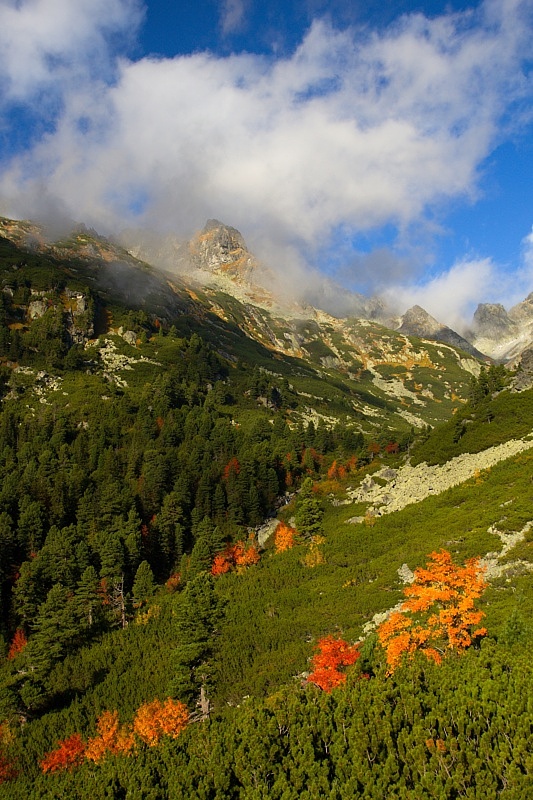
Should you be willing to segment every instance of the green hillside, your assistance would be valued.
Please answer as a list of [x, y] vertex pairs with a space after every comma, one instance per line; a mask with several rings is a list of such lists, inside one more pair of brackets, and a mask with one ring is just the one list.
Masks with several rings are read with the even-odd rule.
[[[479, 371], [467, 357], [447, 346], [409, 340], [372, 323], [285, 320], [258, 308], [252, 311], [233, 297], [172, 282], [87, 230], [53, 246], [28, 247], [33, 228], [3, 220], [5, 238], [0, 240], [0, 631], [0, 798], [410, 798], [530, 798], [533, 788], [531, 681], [533, 535], [531, 524], [533, 447], [531, 390], [515, 393], [501, 368]], [[453, 647], [439, 665], [419, 651], [393, 672], [376, 633], [387, 612], [400, 604], [415, 570], [444, 550], [458, 566], [481, 557], [487, 587], [477, 602], [487, 633], [467, 648]], [[330, 635], [359, 645], [360, 657], [344, 674], [347, 682], [330, 693], [307, 681], [320, 641]], [[285, 550], [274, 532], [278, 519], [295, 539]], [[414, 489], [403, 478], [416, 468]]]

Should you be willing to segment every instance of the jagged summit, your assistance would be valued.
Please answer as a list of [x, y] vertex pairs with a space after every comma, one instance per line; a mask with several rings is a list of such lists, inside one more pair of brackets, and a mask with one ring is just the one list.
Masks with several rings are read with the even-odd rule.
[[474, 345], [495, 359], [505, 362], [516, 362], [519, 357], [533, 342], [533, 292], [525, 300], [517, 304], [508, 311], [499, 303], [493, 304], [487, 303], [479, 304], [474, 315], [472, 334], [468, 336]]
[[398, 331], [407, 335], [416, 336], [420, 338], [432, 339], [438, 341], [457, 347], [478, 358], [485, 358], [482, 352], [477, 349], [466, 339], [452, 329], [439, 322], [420, 306], [416, 304], [406, 312], [401, 319], [401, 324]]
[[210, 272], [226, 274], [233, 278], [246, 283], [252, 282], [252, 277], [258, 270], [258, 262], [248, 249], [243, 237], [238, 230], [215, 219], [209, 219], [203, 229], [189, 241], [189, 250], [192, 267]]
[[513, 333], [515, 327], [513, 321], [502, 304], [483, 303], [478, 305], [474, 315], [473, 323], [475, 332], [478, 337], [484, 337], [491, 338], [507, 336]]

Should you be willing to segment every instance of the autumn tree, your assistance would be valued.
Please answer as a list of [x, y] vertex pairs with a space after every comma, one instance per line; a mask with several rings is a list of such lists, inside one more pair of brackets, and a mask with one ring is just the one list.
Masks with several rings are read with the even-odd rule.
[[360, 656], [359, 645], [349, 645], [345, 640], [330, 635], [319, 640], [316, 652], [311, 661], [312, 671], [308, 677], [308, 682], [313, 683], [328, 693], [346, 681], [346, 673], [340, 669], [354, 664]]
[[244, 569], [259, 562], [260, 558], [259, 550], [255, 541], [251, 541], [247, 546], [240, 540], [233, 544], [228, 543], [224, 549], [215, 556], [211, 569], [211, 575], [217, 576], [228, 572], [235, 568], [240, 569]]
[[175, 738], [184, 730], [188, 723], [189, 713], [187, 706], [181, 702], [168, 698], [163, 702], [157, 699], [151, 702], [143, 704], [137, 711], [133, 723], [133, 730], [140, 739], [150, 746], [156, 746], [163, 735]]
[[27, 644], [27, 637], [22, 629], [17, 629], [15, 633], [11, 642], [7, 656], [7, 660], [12, 660], [24, 650]]
[[83, 762], [85, 755], [85, 745], [79, 733], [75, 733], [70, 736], [60, 741], [55, 749], [47, 753], [40, 761], [40, 766], [43, 773], [69, 769], [78, 766]]
[[274, 533], [274, 538], [275, 552], [279, 553], [292, 548], [298, 542], [298, 534], [296, 530], [285, 522], [279, 522]]
[[108, 755], [126, 754], [130, 752], [134, 743], [134, 737], [132, 731], [125, 726], [120, 726], [119, 719], [117, 711], [104, 711], [99, 718], [97, 722], [97, 735], [88, 740], [85, 751], [85, 757], [89, 760], [96, 762], [100, 761]]
[[441, 663], [443, 655], [450, 650], [462, 651], [486, 633], [486, 629], [477, 627], [485, 614], [475, 607], [475, 602], [483, 592], [486, 585], [483, 579], [479, 558], [469, 559], [463, 567], [455, 565], [449, 552], [443, 551], [430, 554], [427, 566], [415, 570], [413, 583], [403, 590], [407, 598], [398, 612], [394, 612], [378, 629], [378, 636], [381, 644], [385, 649], [389, 673], [393, 672], [407, 655], [410, 659], [416, 651], [421, 650], [428, 659]]
[[0, 749], [0, 784], [14, 779], [18, 776], [18, 771], [15, 765]]

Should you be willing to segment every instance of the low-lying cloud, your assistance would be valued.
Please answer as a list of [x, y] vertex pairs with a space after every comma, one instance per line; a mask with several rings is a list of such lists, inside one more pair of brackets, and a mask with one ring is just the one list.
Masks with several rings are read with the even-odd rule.
[[[0, 7], [0, 75], [3, 86], [0, 111], [4, 119], [16, 103], [25, 104], [34, 115], [48, 102], [48, 131], [6, 164], [0, 176], [0, 209], [15, 216], [41, 216], [52, 208], [107, 233], [134, 226], [187, 236], [213, 216], [239, 228], [260, 257], [282, 271], [314, 260], [341, 225], [354, 237], [389, 225], [400, 237], [414, 224], [420, 225], [441, 203], [477, 196], [480, 165], [520, 118], [520, 104], [531, 90], [520, 65], [531, 53], [531, 0], [489, 0], [475, 10], [428, 19], [419, 14], [407, 15], [382, 32], [360, 29], [337, 30], [325, 21], [316, 20], [293, 55], [281, 58], [244, 54], [220, 57], [205, 52], [171, 58], [143, 58], [136, 61], [117, 56], [116, 42], [133, 36], [143, 10], [132, 0], [9, 0]], [[443, 296], [456, 279], [467, 285], [490, 267], [482, 261], [457, 265], [441, 279]], [[223, 25], [240, 25], [245, 3], [227, 0]]]

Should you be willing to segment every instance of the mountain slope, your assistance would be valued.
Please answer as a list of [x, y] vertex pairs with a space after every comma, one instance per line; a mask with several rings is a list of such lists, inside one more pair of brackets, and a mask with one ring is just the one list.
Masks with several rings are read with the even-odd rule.
[[[9, 277], [4, 278], [6, 291], [18, 281], [9, 267], [10, 260], [31, 261], [42, 255], [51, 269], [59, 270], [61, 283], [71, 290], [74, 286], [94, 294], [96, 334], [128, 329], [130, 315], [121, 310], [127, 307], [144, 313], [145, 333], [162, 323], [186, 334], [196, 331], [216, 348], [221, 355], [233, 362], [241, 358], [269, 371], [280, 380], [289, 378], [300, 400], [295, 419], [333, 422], [341, 420], [366, 433], [433, 425], [448, 418], [466, 397], [470, 378], [480, 370], [477, 362], [449, 346], [414, 340], [367, 320], [339, 319], [312, 308], [281, 307], [248, 279], [256, 267], [238, 234], [214, 222], [199, 238], [196, 251], [198, 263], [209, 264], [222, 280], [225, 292], [217, 285], [203, 285], [189, 278], [155, 270], [115, 245], [83, 229], [63, 241], [47, 244], [37, 226], [3, 219], [2, 230], [19, 249], [23, 241], [31, 250], [15, 250], [4, 255]], [[41, 269], [29, 271], [27, 266], [18, 274], [41, 291], [52, 288], [55, 278]], [[129, 336], [133, 343], [140, 329], [134, 330]], [[193, 274], [207, 275], [205, 268]]]
[[415, 305], [404, 314], [401, 318], [401, 325], [397, 330], [402, 333], [412, 336], [416, 336], [443, 342], [463, 350], [463, 351], [479, 359], [487, 358], [468, 341], [447, 326], [440, 323], [419, 306]]
[[[532, 390], [519, 391], [502, 366], [486, 368], [450, 345], [411, 338], [365, 319], [340, 320], [312, 308], [302, 315], [243, 300], [217, 288], [159, 272], [90, 231], [48, 245], [31, 224], [4, 220], [0, 251], [0, 791], [5, 798], [106, 797], [318, 798], [459, 797], [467, 790], [480, 799], [526, 800], [531, 784], [530, 726], [532, 578]], [[449, 551], [457, 564], [482, 556], [490, 583], [480, 602], [488, 634], [480, 648], [448, 653], [440, 667], [420, 655], [391, 676], [373, 630], [401, 602], [405, 584], [433, 551]], [[309, 662], [321, 639], [331, 634], [353, 642], [365, 637], [360, 656], [342, 687], [329, 694], [308, 683]], [[160, 710], [171, 696], [189, 724], [180, 733]], [[301, 529], [279, 542], [276, 520]]]

